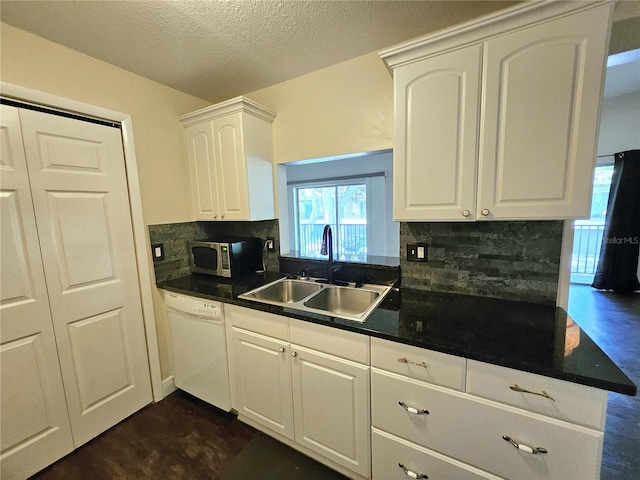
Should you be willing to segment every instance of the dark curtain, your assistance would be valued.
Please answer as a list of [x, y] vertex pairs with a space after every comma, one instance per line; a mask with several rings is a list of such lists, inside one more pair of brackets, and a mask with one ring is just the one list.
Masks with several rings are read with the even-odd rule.
[[616, 154], [611, 189], [609, 194], [602, 246], [598, 264], [592, 287], [598, 289], [603, 289], [621, 292], [632, 292], [640, 289], [640, 284], [637, 273], [640, 244], [640, 150], [632, 150]]

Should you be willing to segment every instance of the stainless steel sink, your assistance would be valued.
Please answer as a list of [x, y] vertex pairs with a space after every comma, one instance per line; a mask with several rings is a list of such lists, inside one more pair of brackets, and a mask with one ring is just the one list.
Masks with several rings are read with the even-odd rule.
[[392, 287], [372, 284], [366, 284], [361, 287], [349, 286], [340, 286], [316, 283], [313, 279], [303, 280], [281, 279], [241, 295], [238, 298], [309, 312], [321, 314], [360, 322], [364, 322], [389, 291]]
[[282, 303], [289, 304], [297, 302], [322, 289], [322, 285], [305, 281], [284, 279], [244, 294], [244, 296], [249, 296], [251, 299], [279, 304]]
[[374, 291], [358, 289], [347, 287], [335, 287], [325, 289], [304, 302], [304, 305], [308, 307], [327, 311], [338, 314], [359, 315], [366, 311], [380, 294]]

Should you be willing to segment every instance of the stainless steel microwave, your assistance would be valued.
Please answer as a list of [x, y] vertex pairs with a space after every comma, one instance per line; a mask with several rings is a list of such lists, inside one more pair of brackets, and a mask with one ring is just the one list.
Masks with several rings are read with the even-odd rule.
[[229, 278], [236, 278], [248, 275], [263, 269], [262, 254], [262, 240], [254, 237], [226, 237], [220, 238], [193, 241], [189, 242], [191, 261], [191, 272]]

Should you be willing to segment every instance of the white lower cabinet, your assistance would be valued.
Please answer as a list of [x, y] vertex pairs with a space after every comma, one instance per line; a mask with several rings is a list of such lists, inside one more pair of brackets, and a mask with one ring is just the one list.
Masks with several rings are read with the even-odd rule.
[[[372, 422], [373, 426], [478, 468], [506, 478], [517, 479], [596, 479], [599, 475], [603, 437], [602, 432], [494, 402], [402, 377], [398, 375], [373, 369], [372, 374]], [[519, 450], [504, 437], [511, 438], [513, 442], [522, 445], [524, 449]], [[404, 409], [400, 402], [408, 406], [411, 410]], [[418, 415], [414, 411], [425, 412]]]
[[377, 480], [405, 480], [409, 478], [440, 480], [456, 479], [457, 480], [498, 479], [500, 478], [433, 451], [373, 427], [372, 432], [372, 479]]
[[[240, 419], [352, 478], [386, 480], [413, 478], [447, 479], [582, 480], [599, 478], [604, 432], [601, 416], [606, 406], [606, 393], [558, 380], [494, 366], [333, 328], [231, 305], [226, 308], [231, 332], [230, 359], [235, 406]], [[549, 393], [549, 398], [535, 393], [534, 389]]]
[[604, 430], [607, 404], [607, 392], [599, 389], [547, 377], [471, 360], [467, 361], [467, 393], [527, 410], [599, 430]]
[[294, 439], [292, 402], [291, 393], [291, 366], [288, 355], [289, 347], [287, 342], [233, 327], [234, 368], [237, 399], [237, 408], [239, 415], [249, 418], [260, 425], [278, 433], [289, 439]]
[[[231, 375], [235, 393], [235, 406], [240, 419], [254, 426], [348, 475], [352, 471], [356, 478], [370, 478], [370, 393], [368, 355], [368, 337], [231, 305], [225, 308], [232, 328], [232, 370]], [[289, 339], [289, 322], [296, 324]], [[265, 332], [274, 332], [279, 338], [268, 336]]]
[[300, 444], [367, 478], [369, 471], [369, 367], [292, 344], [292, 378], [295, 427], [295, 439]]

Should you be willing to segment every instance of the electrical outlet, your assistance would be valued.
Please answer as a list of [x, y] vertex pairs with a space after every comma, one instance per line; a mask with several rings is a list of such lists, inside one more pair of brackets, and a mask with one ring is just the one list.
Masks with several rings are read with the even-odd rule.
[[153, 261], [160, 261], [164, 260], [164, 245], [162, 244], [155, 244], [151, 246], [152, 250], [152, 255]]
[[265, 244], [266, 250], [269, 252], [275, 252], [275, 238], [273, 237], [267, 237]]
[[428, 255], [427, 253], [428, 249], [428, 245], [425, 243], [417, 243], [413, 244], [407, 244], [407, 261], [424, 262], [428, 261]]

